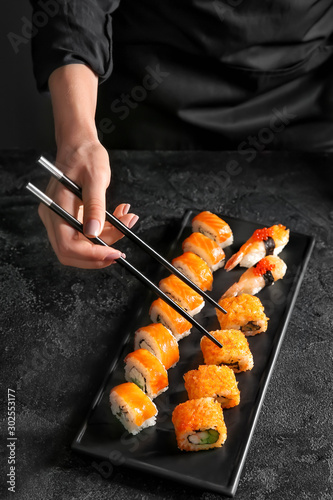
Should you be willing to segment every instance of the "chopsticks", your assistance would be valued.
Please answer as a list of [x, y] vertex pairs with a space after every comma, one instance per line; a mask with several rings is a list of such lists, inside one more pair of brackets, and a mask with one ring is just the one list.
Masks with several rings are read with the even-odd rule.
[[[191, 316], [181, 307], [176, 303], [138, 270], [125, 259], [121, 257], [114, 262], [119, 263], [153, 291], [163, 300], [185, 318], [189, 322], [194, 326], [204, 335], [214, 342], [217, 346], [221, 348], [223, 347], [217, 339], [205, 329]], [[44, 193], [38, 189], [35, 185], [28, 183], [26, 188], [40, 200], [44, 204], [61, 217], [75, 229], [85, 236], [83, 230], [83, 224], [56, 203]], [[110, 246], [99, 237], [92, 238], [86, 238], [93, 242], [105, 246]]]
[[[208, 295], [169, 262], [165, 259], [146, 243], [142, 240], [117, 218], [106, 210], [106, 220], [116, 227], [117, 229], [143, 249], [160, 263], [167, 269], [174, 274], [199, 294], [208, 302], [223, 313], [227, 313], [224, 309]], [[39, 163], [60, 182], [82, 200], [82, 189], [61, 171], [45, 158], [42, 155], [38, 160]]]

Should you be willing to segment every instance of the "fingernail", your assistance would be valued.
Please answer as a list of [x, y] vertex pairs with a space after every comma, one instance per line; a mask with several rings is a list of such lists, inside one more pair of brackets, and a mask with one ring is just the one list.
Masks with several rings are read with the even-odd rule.
[[101, 226], [99, 221], [95, 219], [91, 219], [90, 221], [89, 219], [85, 225], [84, 231], [85, 235], [90, 237], [94, 237], [98, 236], [100, 232]]
[[130, 208], [130, 204], [126, 204], [123, 209], [123, 215], [125, 215], [129, 212]]
[[128, 228], [132, 228], [138, 220], [139, 218], [136, 214], [130, 221], [128, 225]]
[[121, 253], [120, 251], [115, 250], [113, 251], [112, 251], [106, 256], [104, 260], [105, 262], [109, 262], [114, 260], [120, 257], [122, 257], [126, 254]]

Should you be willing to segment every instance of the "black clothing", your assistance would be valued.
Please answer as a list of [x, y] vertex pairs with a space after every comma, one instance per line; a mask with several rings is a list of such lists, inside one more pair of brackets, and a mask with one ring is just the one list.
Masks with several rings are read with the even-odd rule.
[[[35, 73], [40, 90], [46, 89], [48, 76], [56, 67], [74, 62], [88, 64], [99, 76], [101, 82], [97, 118], [97, 126], [104, 144], [111, 147], [143, 149], [238, 149], [249, 157], [253, 151], [277, 148], [315, 150], [333, 150], [333, 2], [329, 0], [167, 0], [163, 2], [126, 0], [119, 1], [109, 0], [82, 0], [78, 1], [48, 0], [58, 5], [58, 11], [32, 40]], [[33, 0], [35, 12], [41, 9], [42, 2]]]

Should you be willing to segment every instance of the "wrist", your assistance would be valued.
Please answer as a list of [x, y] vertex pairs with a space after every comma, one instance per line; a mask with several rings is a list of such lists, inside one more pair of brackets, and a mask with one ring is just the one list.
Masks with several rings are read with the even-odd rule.
[[62, 124], [55, 124], [55, 136], [57, 148], [59, 149], [65, 146], [75, 149], [81, 145], [87, 143], [91, 143], [99, 141], [96, 126], [94, 120], [91, 122], [71, 120], [70, 122], [66, 122]]
[[83, 142], [90, 142], [98, 140], [98, 136], [95, 123], [95, 115], [97, 96], [98, 78], [89, 67], [81, 64], [73, 64], [57, 68], [51, 75], [49, 81], [49, 85], [52, 101], [54, 119], [56, 143], [58, 148], [65, 144], [74, 146]]

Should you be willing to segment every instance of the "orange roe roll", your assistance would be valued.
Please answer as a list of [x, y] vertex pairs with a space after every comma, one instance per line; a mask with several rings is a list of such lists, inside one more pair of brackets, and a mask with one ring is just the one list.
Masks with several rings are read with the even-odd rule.
[[164, 326], [170, 330], [176, 339], [178, 341], [191, 333], [191, 329], [192, 325], [176, 311], [172, 307], [167, 304], [162, 299], [158, 298], [151, 305], [149, 313], [151, 318], [152, 322], [161, 322]]
[[205, 364], [225, 365], [228, 366], [236, 373], [253, 369], [253, 357], [247, 340], [244, 334], [240, 330], [232, 329], [227, 330], [218, 330], [210, 333], [224, 346], [220, 348], [213, 343], [210, 339], [205, 336], [201, 338], [201, 348], [204, 358]]
[[183, 309], [193, 316], [199, 313], [202, 308], [204, 307], [205, 303], [203, 298], [189, 286], [176, 276], [173, 274], [161, 280], [159, 284], [159, 288], [173, 300], [179, 304]]
[[228, 312], [225, 314], [216, 309], [217, 316], [222, 330], [231, 329], [239, 329], [247, 336], [252, 336], [266, 331], [269, 318], [265, 315], [264, 308], [259, 298], [248, 294], [244, 293], [238, 296], [233, 296], [220, 299], [218, 304]]
[[198, 369], [189, 371], [184, 375], [185, 386], [189, 399], [196, 399], [204, 397], [213, 397], [220, 404], [222, 408], [231, 408], [239, 404], [240, 400], [240, 392], [238, 388], [236, 379], [233, 370], [227, 366], [223, 365], [219, 366], [213, 365], [200, 365]]
[[138, 349], [128, 354], [125, 358], [125, 377], [128, 382], [133, 382], [139, 386], [151, 399], [153, 399], [168, 389], [168, 375], [166, 370], [162, 363], [151, 352], [146, 349]]
[[233, 234], [231, 229], [229, 225], [222, 219], [209, 211], [203, 211], [193, 218], [192, 222], [192, 226], [193, 232], [200, 232], [217, 242], [221, 247], [221, 248], [225, 248], [233, 243]]
[[215, 241], [203, 234], [198, 232], [193, 232], [189, 237], [185, 239], [182, 245], [183, 252], [193, 252], [204, 260], [208, 265], [213, 272], [220, 268], [224, 265], [225, 259], [225, 254], [223, 250]]
[[147, 326], [139, 328], [135, 333], [134, 347], [136, 349], [145, 348], [158, 358], [167, 370], [176, 365], [179, 359], [179, 353], [178, 342], [169, 330], [165, 326], [160, 323], [153, 323]]
[[180, 271], [186, 276], [202, 290], [204, 291], [212, 289], [213, 279], [213, 275], [207, 263], [200, 257], [192, 252], [184, 252], [181, 256], [177, 257], [172, 260], [172, 265]]
[[130, 382], [126, 382], [111, 389], [110, 396], [110, 403], [112, 412], [130, 433], [134, 435], [138, 433], [144, 428], [155, 425], [158, 411], [155, 405], [147, 395], [135, 384]]
[[174, 410], [172, 416], [172, 420], [175, 430], [178, 448], [185, 451], [198, 451], [221, 447], [225, 441], [227, 436], [227, 432], [222, 409], [219, 403], [209, 396], [204, 398], [192, 399], [178, 405]]

